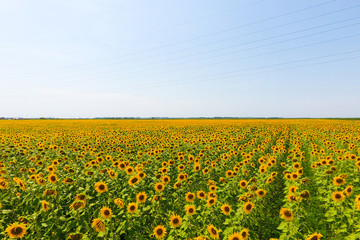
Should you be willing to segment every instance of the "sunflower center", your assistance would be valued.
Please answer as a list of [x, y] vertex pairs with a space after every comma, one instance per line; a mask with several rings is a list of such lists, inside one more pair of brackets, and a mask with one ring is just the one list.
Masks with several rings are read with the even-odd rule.
[[336, 194], [335, 197], [337, 199], [341, 199], [341, 195], [340, 194]]
[[250, 204], [249, 203], [246, 207], [247, 210], [251, 210], [252, 209], [252, 205]]
[[179, 219], [178, 218], [174, 218], [173, 220], [173, 224], [178, 224], [179, 223]]
[[292, 215], [293, 214], [289, 211], [285, 211], [284, 214], [286, 217], [291, 217]]
[[130, 206], [130, 210], [133, 210], [131, 211], [135, 210], [135, 206]]
[[18, 235], [22, 233], [23, 232], [23, 228], [21, 227], [14, 227], [16, 228], [11, 229], [11, 233], [14, 235]]
[[131, 181], [132, 183], [136, 183], [137, 182], [137, 178], [133, 178]]
[[189, 213], [193, 213], [194, 211], [194, 209], [193, 208], [189, 208], [188, 212], [189, 210]]
[[163, 230], [160, 228], [156, 230], [157, 235], [162, 235], [163, 234]]
[[144, 198], [144, 195], [140, 195], [139, 198], [139, 200], [144, 200], [145, 196]]
[[211, 233], [215, 235], [217, 234], [217, 231], [213, 228], [211, 228]]
[[105, 210], [104, 213], [104, 215], [110, 215], [110, 214], [109, 210]]
[[101, 184], [100, 186], [99, 184], [99, 189], [102, 190], [106, 189], [105, 188], [105, 186]]
[[229, 207], [226, 207], [223, 209], [227, 212], [229, 212], [230, 211]]

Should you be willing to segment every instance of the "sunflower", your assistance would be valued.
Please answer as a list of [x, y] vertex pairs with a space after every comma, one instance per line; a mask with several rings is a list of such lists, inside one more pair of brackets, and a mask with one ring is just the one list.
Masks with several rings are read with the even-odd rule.
[[144, 192], [141, 192], [137, 194], [136, 197], [136, 202], [141, 203], [142, 203], [146, 202], [147, 196], [148, 195]]
[[360, 195], [357, 195], [355, 199], [356, 204], [357, 203], [360, 203]]
[[137, 175], [140, 179], [144, 179], [146, 176], [147, 175], [143, 172], [139, 172]]
[[27, 190], [26, 189], [26, 187], [25, 182], [18, 178], [14, 178], [14, 180], [23, 191]]
[[246, 180], [242, 180], [239, 182], [239, 186], [242, 188], [246, 188], [248, 184]]
[[75, 202], [71, 204], [69, 208], [71, 209], [69, 210], [74, 210], [74, 211], [85, 207], [85, 202], [81, 201], [75, 201]]
[[191, 192], [187, 192], [189, 193], [186, 193], [185, 197], [187, 202], [193, 202], [195, 199], [195, 194]]
[[346, 182], [345, 179], [344, 179], [340, 177], [335, 177], [333, 181], [334, 185], [338, 186], [342, 185]]
[[332, 193], [332, 198], [335, 202], [339, 202], [343, 200], [345, 198], [345, 194], [344, 196], [343, 192], [336, 191]]
[[177, 178], [179, 182], [182, 182], [186, 180], [186, 175], [182, 173], [180, 173]]
[[266, 195], [266, 191], [262, 189], [260, 189], [256, 191], [257, 196], [261, 198], [262, 198]]
[[207, 167], [202, 170], [203, 174], [207, 174], [209, 171], [209, 169]]
[[73, 179], [69, 178], [67, 178], [63, 180], [63, 183], [69, 184], [73, 184], [74, 183]]
[[211, 224], [207, 226], [207, 230], [209, 233], [211, 238], [215, 239], [219, 239], [219, 231]]
[[129, 181], [128, 182], [130, 186], [132, 186], [139, 182], [140, 179], [137, 175], [135, 176], [130, 177]]
[[79, 201], [86, 202], [87, 200], [87, 198], [85, 194], [81, 193], [79, 194], [77, 194], [75, 198], [75, 201]]
[[226, 204], [223, 204], [221, 207], [222, 213], [226, 215], [229, 215], [231, 211], [231, 209], [230, 205]]
[[124, 208], [124, 204], [122, 200], [119, 198], [118, 198], [114, 200], [114, 203], [120, 208]]
[[227, 171], [226, 171], [225, 175], [228, 179], [229, 178], [233, 176], [233, 171], [229, 170]]
[[200, 199], [205, 199], [206, 197], [206, 193], [203, 191], [201, 190], [197, 192], [197, 197]]
[[243, 239], [240, 232], [235, 232], [229, 236], [228, 239], [229, 240], [242, 240]]
[[240, 234], [243, 240], [244, 240], [248, 239], [249, 235], [248, 229], [243, 229]]
[[306, 240], [319, 240], [322, 236], [323, 235], [319, 233], [315, 233], [306, 238]]
[[159, 182], [160, 183], [156, 183], [154, 187], [156, 192], [162, 192], [164, 189], [164, 184]]
[[43, 211], [45, 211], [45, 212], [49, 210], [50, 208], [50, 204], [45, 200], [44, 200], [41, 202]]
[[209, 207], [213, 206], [216, 202], [216, 198], [209, 198], [207, 201], [207, 206]]
[[7, 227], [5, 231], [7, 232], [8, 237], [13, 238], [23, 238], [26, 233], [27, 228], [26, 227], [23, 223], [12, 223], [11, 225]]
[[290, 209], [285, 208], [281, 208], [280, 210], [280, 214], [281, 218], [282, 218], [287, 221], [291, 221], [294, 217]]
[[161, 198], [161, 196], [154, 196], [152, 200], [153, 203], [160, 200]]
[[113, 179], [117, 177], [116, 173], [112, 170], [110, 170], [109, 169], [108, 174], [111, 179]]
[[8, 185], [8, 182], [6, 180], [0, 179], [0, 189], [7, 189]]
[[81, 240], [83, 238], [83, 234], [79, 233], [73, 233], [75, 234], [70, 234], [68, 238], [68, 239], [73, 240]]
[[180, 216], [173, 213], [172, 214], [170, 217], [170, 225], [174, 228], [181, 226], [182, 222], [182, 218]]
[[126, 172], [128, 175], [132, 175], [134, 173], [134, 169], [130, 166], [126, 168]]
[[46, 183], [45, 179], [41, 178], [40, 176], [39, 178], [36, 179], [38, 180], [36, 180], [39, 185], [44, 186]]
[[95, 184], [95, 190], [99, 193], [103, 193], [107, 191], [108, 189], [107, 185], [105, 185], [107, 184], [103, 182], [99, 182]]
[[161, 239], [165, 237], [166, 233], [166, 228], [164, 226], [160, 225], [159, 225], [155, 227], [153, 231], [154, 235], [155, 235], [156, 239]]
[[247, 202], [243, 205], [243, 209], [246, 214], [249, 214], [252, 210], [254, 208], [254, 204], [251, 202]]
[[209, 185], [209, 191], [214, 192], [216, 191], [217, 187], [215, 185], [211, 185], [210, 187]]
[[129, 203], [128, 208], [127, 206], [127, 211], [132, 214], [136, 212], [138, 208], [138, 205], [135, 203]]
[[[272, 183], [275, 179], [276, 178], [270, 177], [269, 177], [266, 182], [267, 184]], [[292, 175], [292, 177], [293, 177], [293, 176]]]
[[195, 206], [193, 205], [188, 205], [185, 207], [186, 213], [187, 215], [191, 216], [195, 214], [196, 210]]
[[166, 175], [167, 176], [163, 176], [161, 180], [162, 180], [162, 183], [167, 184], [170, 182], [170, 177]]
[[110, 219], [112, 216], [112, 211], [109, 207], [105, 206], [101, 208], [100, 211], [101, 216], [105, 219]]
[[300, 193], [300, 197], [304, 199], [309, 199], [311, 195], [310, 194], [308, 190], [306, 190]]
[[95, 230], [95, 231], [100, 232], [105, 232], [105, 224], [101, 219], [95, 218], [97, 219], [94, 219], [91, 225]]
[[353, 186], [350, 185], [346, 187], [344, 191], [345, 196], [349, 197], [353, 192]]

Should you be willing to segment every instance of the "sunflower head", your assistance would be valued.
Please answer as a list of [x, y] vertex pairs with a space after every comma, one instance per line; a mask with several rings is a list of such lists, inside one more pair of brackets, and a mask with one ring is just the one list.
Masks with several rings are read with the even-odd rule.
[[345, 197], [345, 194], [344, 196], [343, 192], [336, 191], [332, 193], [332, 197], [333, 201], [337, 202], [341, 202]]
[[130, 203], [127, 208], [127, 211], [132, 214], [136, 212], [138, 208], [138, 205], [135, 203]]
[[165, 237], [166, 233], [166, 228], [164, 226], [160, 225], [159, 225], [155, 227], [153, 231], [153, 233], [156, 238], [157, 239], [161, 239]]
[[285, 208], [281, 208], [280, 210], [280, 214], [281, 218], [282, 218], [287, 221], [291, 221], [294, 217], [293, 214], [290, 209]]
[[103, 193], [107, 191], [108, 189], [107, 185], [105, 185], [107, 184], [103, 182], [99, 182], [95, 184], [95, 190], [99, 193]]
[[13, 223], [7, 227], [5, 231], [7, 234], [9, 238], [23, 238], [26, 233], [27, 228], [26, 227], [23, 223]]
[[120, 198], [116, 198], [114, 201], [115, 204], [120, 208], [124, 208], [124, 204], [122, 200]]
[[110, 219], [112, 216], [112, 211], [109, 207], [105, 206], [101, 208], [100, 211], [101, 216], [105, 219]]
[[215, 226], [211, 224], [207, 226], [207, 230], [209, 233], [211, 238], [215, 239], [219, 239], [219, 231], [214, 227]]
[[187, 202], [193, 202], [195, 199], [195, 194], [191, 192], [187, 192], [189, 193], [186, 193], [185, 198]]
[[170, 217], [170, 225], [174, 228], [181, 226], [182, 222], [182, 218], [180, 216], [173, 213], [172, 214]]
[[45, 200], [43, 200], [42, 203], [42, 210], [46, 212], [47, 211], [50, 209], [50, 204]]
[[334, 185], [339, 186], [345, 184], [346, 180], [341, 177], [335, 177], [333, 181]]
[[70, 234], [68, 238], [68, 239], [73, 240], [81, 240], [83, 238], [83, 234], [79, 233], [72, 233], [74, 234]]
[[187, 215], [191, 216], [195, 214], [196, 210], [195, 206], [193, 205], [188, 205], [185, 207], [186, 213]]
[[216, 201], [216, 198], [209, 198], [207, 201], [207, 206], [210, 207], [214, 205], [215, 205]]
[[231, 209], [230, 205], [226, 204], [223, 204], [221, 207], [222, 213], [226, 215], [229, 215], [231, 211]]
[[256, 191], [257, 196], [261, 198], [262, 198], [266, 195], [266, 191], [262, 189], [260, 189]]
[[243, 205], [243, 209], [246, 214], [252, 213], [251, 212], [254, 207], [254, 204], [251, 202], [247, 202]]
[[308, 238], [305, 239], [308, 240], [320, 240], [320, 239], [323, 235], [320, 233], [313, 233], [315, 234], [311, 234]]
[[138, 203], [142, 203], [146, 202], [147, 196], [145, 192], [141, 192], [136, 195], [136, 200]]
[[156, 183], [154, 187], [156, 192], [162, 192], [164, 189], [164, 184], [162, 183]]
[[94, 219], [91, 225], [95, 230], [95, 231], [100, 232], [105, 232], [105, 224], [101, 219], [97, 218], [95, 219]]

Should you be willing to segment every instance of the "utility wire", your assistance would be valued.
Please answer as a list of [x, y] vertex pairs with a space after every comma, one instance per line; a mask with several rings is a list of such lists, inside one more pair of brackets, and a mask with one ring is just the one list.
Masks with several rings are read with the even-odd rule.
[[[100, 63], [104, 61], [113, 60], [120, 58], [132, 56], [149, 52], [160, 49], [178, 45], [184, 43], [199, 39], [207, 38], [210, 36], [218, 35], [223, 33], [232, 31], [246, 27], [254, 25], [265, 22], [276, 19], [286, 16], [298, 13], [328, 4], [337, 1], [335, 0], [330, 0], [332, 1], [328, 1], [318, 4], [312, 5], [307, 7], [292, 11], [282, 14], [271, 17], [265, 18], [260, 20], [230, 28], [215, 32], [184, 40], [169, 44], [167, 44], [157, 47], [147, 49], [132, 53], [119, 56], [112, 57], [99, 60], [82, 64], [77, 64], [74, 66], [69, 67], [72, 68], [86, 65], [91, 64]], [[352, 7], [354, 8], [360, 6], [360, 3], [359, 5], [353, 6]]]

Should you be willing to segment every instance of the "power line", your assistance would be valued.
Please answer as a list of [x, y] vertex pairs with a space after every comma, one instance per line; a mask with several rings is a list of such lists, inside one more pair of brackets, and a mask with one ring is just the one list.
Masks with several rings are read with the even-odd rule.
[[[356, 17], [348, 19], [325, 24], [299, 30], [283, 34], [273, 36], [256, 40], [238, 44], [228, 46], [205, 51], [182, 56], [165, 59], [158, 61], [154, 62], [154, 61], [150, 62], [150, 63], [125, 67], [112, 69], [108, 70], [98, 71], [95, 74], [112, 72], [120, 70], [124, 70], [137, 68], [140, 66], [142, 67], [157, 64], [194, 56], [202, 55], [203, 54], [207, 54], [211, 52], [215, 52], [221, 50], [229, 49], [245, 45], [247, 45], [272, 39], [290, 35], [311, 30], [328, 26], [349, 21], [355, 20], [360, 18], [360, 17]], [[220, 54], [208, 57], [207, 59], [211, 58], [215, 58], [221, 56], [234, 54], [236, 53], [250, 50], [278, 44], [285, 42], [303, 38], [316, 35], [323, 33], [340, 29], [360, 24], [358, 23], [349, 25], [310, 34], [303, 36], [285, 40], [273, 43], [262, 45], [228, 53]], [[112, 66], [122, 64], [120, 63], [116, 63], [112, 64], [107, 65]], [[76, 75], [74, 78], [84, 76], [82, 75]], [[139, 73], [139, 70], [135, 73]], [[145, 71], [140, 71], [141, 73]], [[186, 62], [189, 63], [189, 61]]]
[[[148, 74], [144, 76], [139, 76], [141, 78], [167, 73], [173, 73], [188, 70], [201, 68], [210, 66], [242, 60], [252, 58], [284, 52], [307, 47], [336, 41], [356, 37], [360, 35], [359, 33], [354, 35], [346, 36], [338, 38], [326, 40], [308, 44], [306, 44], [289, 48], [282, 49], [268, 52], [257, 54], [247, 56], [243, 56], [239, 58], [229, 59], [227, 60], [214, 62], [200, 65], [173, 70], [169, 70], [158, 73]], [[99, 82], [99, 77], [93, 77], [87, 78], [81, 78], [74, 83], [76, 84], [80, 82], [84, 82], [88, 83], [93, 82]], [[282, 40], [276, 44], [282, 43], [286, 41], [291, 41], [300, 38], [305, 37], [303, 36], [297, 38], [293, 38], [289, 40]], [[305, 36], [320, 34], [318, 33], [309, 34]], [[62, 81], [62, 84], [69, 83], [66, 81]], [[334, 30], [341, 29], [343, 27], [339, 27]], [[241, 51], [246, 51], [251, 49], [244, 49]], [[67, 78], [68, 81], [75, 78]], [[95, 81], [87, 81], [92, 79], [95, 79]], [[135, 74], [141, 73], [138, 70]], [[273, 45], [276, 43], [272, 43], [269, 45]], [[103, 78], [100, 82], [104, 82]], [[321, 31], [326, 32], [331, 30]], [[45, 81], [48, 83], [50, 80]], [[123, 76], [121, 77], [126, 77], [127, 75]], [[359, 22], [355, 24], [360, 24]], [[346, 25], [349, 26], [351, 25]]]
[[[132, 53], [114, 57], [104, 59], [91, 62], [90, 63], [78, 64], [75, 66], [69, 67], [72, 68], [82, 66], [90, 64], [93, 64], [105, 61], [110, 60], [137, 55], [143, 53], [149, 52], [160, 49], [178, 45], [184, 43], [199, 39], [206, 38], [210, 36], [218, 35], [222, 33], [227, 32], [233, 31], [241, 28], [258, 24], [264, 22], [279, 18], [290, 15], [302, 12], [311, 9], [322, 6], [329, 3], [335, 2], [337, 0], [331, 0], [318, 4], [312, 5], [307, 7], [292, 11], [282, 14], [271, 17], [265, 18], [260, 20], [230, 28], [215, 32], [184, 40], [160, 46]], [[352, 8], [354, 8], [360, 6], [360, 4], [358, 5], [352, 6]]]

